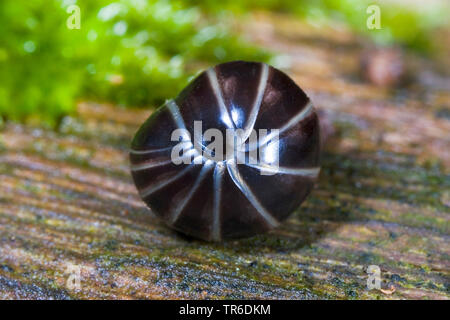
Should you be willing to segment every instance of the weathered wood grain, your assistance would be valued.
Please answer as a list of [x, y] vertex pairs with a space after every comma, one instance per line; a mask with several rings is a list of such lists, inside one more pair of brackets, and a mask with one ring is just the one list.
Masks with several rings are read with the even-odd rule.
[[[332, 142], [323, 157], [323, 169], [317, 186], [305, 204], [279, 229], [269, 234], [239, 241], [211, 244], [186, 238], [168, 229], [156, 219], [140, 200], [129, 176], [127, 153], [129, 139], [150, 111], [122, 110], [104, 105], [84, 103], [79, 106], [79, 116], [65, 118], [59, 133], [13, 124], [6, 124], [0, 131], [0, 298], [41, 299], [108, 298], [193, 299], [236, 298], [289, 299], [374, 299], [449, 298], [450, 257], [450, 162], [449, 119], [440, 115], [450, 108], [449, 90], [418, 81], [417, 90], [388, 91], [354, 79], [362, 46], [361, 41], [344, 31], [314, 31], [314, 39], [308, 38], [305, 28], [289, 28], [283, 23], [264, 16], [254, 20], [248, 32], [258, 43], [283, 51], [292, 61], [292, 75], [334, 124]], [[384, 289], [396, 288], [392, 294], [366, 288], [368, 265], [379, 265]], [[80, 270], [80, 289], [68, 287], [67, 281], [74, 266]], [[427, 72], [438, 77], [431, 68]]]

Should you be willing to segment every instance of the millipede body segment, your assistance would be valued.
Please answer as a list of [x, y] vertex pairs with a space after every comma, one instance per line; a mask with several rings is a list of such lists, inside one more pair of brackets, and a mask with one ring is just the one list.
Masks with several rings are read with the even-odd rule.
[[181, 232], [200, 239], [215, 241], [225, 239], [247, 237], [273, 229], [289, 216], [304, 200], [311, 191], [319, 172], [320, 134], [317, 114], [309, 98], [285, 73], [263, 63], [235, 61], [218, 65], [200, 74], [174, 99], [168, 101], [151, 115], [140, 128], [133, 139], [130, 154], [132, 176], [142, 199], [153, 211], [171, 227]]

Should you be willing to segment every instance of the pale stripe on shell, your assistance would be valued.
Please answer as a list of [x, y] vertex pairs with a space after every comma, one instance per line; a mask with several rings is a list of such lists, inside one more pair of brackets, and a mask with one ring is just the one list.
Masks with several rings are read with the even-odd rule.
[[225, 167], [223, 163], [224, 162], [220, 162], [215, 165], [213, 180], [214, 193], [213, 198], [213, 219], [211, 235], [212, 240], [216, 241], [220, 241], [221, 237], [220, 218], [220, 209], [222, 189], [222, 183]]
[[197, 190], [203, 180], [208, 172], [212, 169], [213, 163], [213, 161], [209, 160], [207, 160], [204, 165], [199, 174], [194, 184], [187, 194], [179, 204], [176, 204], [174, 210], [171, 212], [169, 220], [169, 224], [174, 224], [177, 220], [183, 210]]
[[132, 164], [131, 167], [131, 171], [138, 171], [145, 170], [161, 166], [167, 165], [174, 162], [176, 160], [182, 160], [190, 158], [193, 156], [198, 157], [199, 155], [198, 151], [197, 150], [192, 148], [192, 149], [187, 150], [182, 156], [178, 156], [177, 158], [165, 160], [163, 161], [146, 161], [136, 164]]
[[217, 75], [214, 69], [215, 68], [211, 68], [207, 70], [207, 75], [215, 96], [220, 110], [221, 116], [222, 121], [224, 121], [228, 128], [235, 128], [235, 125], [233, 121], [225, 104], [221, 90], [218, 82]]
[[[261, 203], [258, 198], [252, 191], [239, 171], [234, 159], [216, 163], [213, 172], [213, 197], [211, 239], [217, 241], [221, 239], [220, 213], [223, 176], [226, 168], [233, 182], [264, 220], [272, 227], [278, 226], [279, 222]], [[269, 68], [266, 64], [261, 64], [261, 71], [256, 96], [244, 127], [244, 142], [248, 139], [256, 123], [267, 84]], [[184, 209], [204, 180], [205, 176], [209, 174], [214, 164], [211, 160], [207, 160], [194, 149], [190, 149], [196, 151], [195, 158], [202, 157], [204, 165], [189, 192], [170, 214], [169, 223], [173, 224], [178, 220]], [[223, 99], [223, 94], [219, 85], [217, 75], [213, 67], [206, 72], [218, 105], [222, 119], [229, 128], [236, 128]], [[277, 167], [264, 164], [245, 164], [251, 167], [274, 173], [302, 176], [314, 178], [318, 176], [320, 168], [299, 168]], [[185, 168], [171, 177], [152, 185], [148, 186], [140, 191], [140, 195], [144, 198], [161, 189], [185, 175], [194, 166], [193, 162]], [[313, 104], [309, 101], [302, 110], [295, 115], [278, 130], [280, 135], [285, 132], [310, 115], [314, 111]], [[174, 100], [167, 100], [166, 106], [170, 112], [178, 128], [186, 129], [185, 122], [178, 106]], [[166, 164], [172, 160], [137, 164], [132, 166], [132, 171], [143, 170]], [[170, 147], [165, 148], [144, 150], [129, 150], [133, 154], [149, 154], [162, 151], [168, 151]], [[275, 136], [269, 133], [262, 142], [262, 146]], [[247, 146], [252, 150], [259, 147], [260, 143]], [[192, 140], [185, 142], [192, 144]]]
[[258, 115], [267, 84], [268, 78], [269, 68], [267, 64], [261, 63], [261, 73], [259, 79], [259, 83], [255, 100], [253, 104], [247, 121], [244, 130], [243, 141], [245, 142], [251, 134], [255, 124]]
[[253, 193], [249, 187], [244, 180], [239, 171], [233, 160], [229, 160], [227, 164], [227, 169], [229, 174], [235, 184], [241, 191], [258, 212], [270, 226], [275, 227], [280, 223], [262, 206], [258, 199]]
[[258, 164], [246, 163], [244, 164], [248, 166], [257, 169], [261, 171], [265, 171], [271, 173], [275, 173], [301, 176], [313, 178], [317, 178], [317, 175], [318, 177], [320, 171], [320, 167], [308, 168], [296, 168], [286, 167], [274, 166], [263, 164]]
[[[174, 146], [170, 146], [168, 147], [159, 148], [153, 149], [140, 150], [130, 149], [129, 151], [130, 153], [136, 155], [145, 155], [155, 153], [171, 151], [173, 147]], [[181, 141], [177, 143], [184, 145], [183, 146], [193, 145], [191, 141]]]
[[166, 105], [170, 112], [178, 128], [186, 130], [186, 128], [184, 120], [178, 106], [174, 100], [172, 99], [168, 101], [167, 101]]
[[[156, 184], [156, 185], [152, 184], [145, 188], [139, 191], [142, 198], [144, 198], [168, 185], [169, 184], [175, 181], [179, 178], [186, 174], [187, 172], [193, 168], [195, 162], [195, 158], [194, 161], [181, 171], [169, 178]], [[200, 157], [202, 156], [198, 156], [196, 158]]]
[[[279, 129], [278, 134], [280, 136], [285, 132], [290, 129], [308, 116], [314, 111], [314, 108], [311, 102], [308, 102], [304, 108]], [[261, 145], [264, 145], [273, 138], [275, 137], [275, 133], [270, 133], [260, 142], [260, 141], [256, 142], [258, 143], [248, 144], [247, 151], [252, 151], [256, 149]]]

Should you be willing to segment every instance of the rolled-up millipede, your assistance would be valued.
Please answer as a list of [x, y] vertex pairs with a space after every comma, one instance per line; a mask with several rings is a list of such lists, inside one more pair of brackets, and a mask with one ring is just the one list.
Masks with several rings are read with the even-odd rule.
[[225, 239], [246, 237], [265, 232], [276, 227], [300, 206], [312, 189], [319, 172], [320, 138], [318, 117], [312, 104], [307, 96], [286, 74], [264, 63], [236, 61], [218, 65], [199, 74], [175, 99], [169, 100], [152, 114], [137, 132], [132, 142], [130, 154], [132, 176], [141, 197], [151, 210], [171, 227], [185, 234], [205, 240], [218, 241]]

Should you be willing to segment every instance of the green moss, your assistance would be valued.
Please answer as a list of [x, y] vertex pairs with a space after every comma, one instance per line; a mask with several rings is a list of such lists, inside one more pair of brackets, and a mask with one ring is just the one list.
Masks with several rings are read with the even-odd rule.
[[113, 2], [106, 0], [93, 1], [80, 0], [75, 3], [80, 7], [81, 19], [81, 29], [69, 29], [66, 24], [70, 14], [66, 12], [71, 1], [56, 0], [40, 1], [4, 1], [0, 2], [0, 77], [0, 118], [44, 124], [53, 127], [59, 124], [63, 116], [72, 113], [78, 98], [110, 101], [121, 105], [156, 106], [165, 99], [175, 95], [196, 71], [188, 66], [199, 61], [213, 63], [236, 59], [257, 60], [267, 61], [270, 57], [268, 53], [244, 42], [227, 29], [227, 25], [215, 19], [206, 22], [197, 8], [187, 6], [181, 1], [153, 0], [142, 2], [123, 0]]
[[81, 11], [81, 29], [69, 29], [66, 24], [70, 14], [65, 11], [73, 1], [60, 0], [34, 1], [0, 1], [0, 94], [0, 127], [3, 120], [17, 120], [57, 127], [65, 115], [73, 113], [77, 99], [86, 99], [113, 102], [122, 106], [156, 106], [166, 99], [175, 95], [202, 66], [238, 59], [246, 60], [271, 61], [272, 55], [265, 50], [249, 44], [232, 31], [228, 22], [233, 14], [251, 12], [258, 8], [292, 14], [316, 24], [337, 20], [344, 22], [360, 33], [382, 44], [400, 44], [424, 51], [430, 47], [430, 33], [447, 21], [444, 10], [437, 6], [418, 11], [390, 4], [380, 4], [382, 16], [382, 30], [366, 30], [366, 8], [372, 1], [348, 0], [344, 1], [332, 0], [317, 1], [307, 0], [262, 1], [248, 0], [201, 1], [159, 0], [139, 1], [121, 0], [113, 2], [109, 0], [90, 1], [80, 0], [76, 2]]
[[[310, 0], [245, 0], [241, 1], [225, 0], [219, 2], [212, 0], [202, 1], [202, 8], [210, 12], [221, 12], [225, 9], [239, 13], [245, 13], [256, 8], [293, 14], [307, 20], [316, 25], [321, 25], [337, 20], [363, 35], [382, 45], [400, 44], [422, 52], [426, 52], [433, 48], [430, 35], [436, 27], [448, 24], [448, 18], [445, 12], [448, 12], [448, 5], [444, 3], [432, 6], [428, 6], [417, 9], [388, 2], [365, 0], [324, 0], [320, 1]], [[381, 29], [368, 30], [366, 21], [369, 16], [366, 12], [368, 6], [374, 4], [379, 6], [381, 15]], [[193, 5], [196, 1], [190, 0]]]

